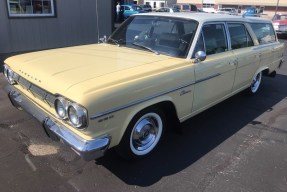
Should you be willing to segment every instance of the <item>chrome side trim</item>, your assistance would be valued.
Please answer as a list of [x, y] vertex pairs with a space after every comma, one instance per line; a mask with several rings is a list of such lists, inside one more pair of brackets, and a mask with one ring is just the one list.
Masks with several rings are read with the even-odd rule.
[[191, 82], [191, 83], [185, 85], [160, 93], [150, 96], [147, 97], [142, 99], [137, 100], [121, 106], [113, 108], [104, 112], [100, 113], [97, 114], [90, 117], [90, 120], [93, 120], [97, 118], [114, 112], [130, 107], [144, 102], [161, 96], [178, 90], [192, 85], [196, 83], [195, 82]]
[[218, 73], [213, 75], [212, 75], [208, 77], [200, 79], [196, 81], [180, 86], [163, 92], [150, 96], [146, 97], [142, 99], [137, 100], [121, 106], [113, 108], [108, 110], [91, 116], [90, 119], [91, 120], [93, 120], [100, 117], [111, 113], [116, 112], [129, 107], [142, 103], [147, 101], [164, 95], [170, 93], [184, 88], [201, 82], [214, 78], [221, 75], [222, 74]]
[[198, 83], [211, 79], [221, 75], [222, 74], [218, 73], [216, 74], [215, 74], [211, 76], [197, 80], [195, 83]]
[[256, 46], [253, 47], [252, 50], [258, 50], [270, 47], [272, 47], [276, 44], [278, 44], [278, 42], [276, 41], [271, 43], [265, 44], [260, 44]]

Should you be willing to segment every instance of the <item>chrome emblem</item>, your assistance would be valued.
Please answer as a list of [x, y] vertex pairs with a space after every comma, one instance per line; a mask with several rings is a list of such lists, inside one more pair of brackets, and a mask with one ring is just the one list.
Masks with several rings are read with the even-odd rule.
[[20, 73], [25, 76], [29, 78], [30, 79], [37, 81], [37, 82], [41, 83], [42, 81], [38, 79], [35, 77], [34, 77], [26, 72], [25, 72], [21, 70], [19, 70]]

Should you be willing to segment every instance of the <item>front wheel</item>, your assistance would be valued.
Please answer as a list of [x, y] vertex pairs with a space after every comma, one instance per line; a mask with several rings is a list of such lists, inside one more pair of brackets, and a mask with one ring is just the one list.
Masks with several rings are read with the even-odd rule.
[[250, 84], [249, 90], [248, 88], [250, 94], [254, 94], [257, 93], [260, 87], [262, 78], [262, 73], [261, 71], [257, 73], [257, 75], [256, 73], [252, 79], [251, 86]]
[[117, 149], [117, 150], [121, 156], [127, 159], [138, 159], [146, 156], [150, 154], [157, 146], [163, 134], [166, 124], [165, 116], [161, 110], [157, 108], [151, 108], [144, 110], [139, 113], [133, 118], [128, 127]]

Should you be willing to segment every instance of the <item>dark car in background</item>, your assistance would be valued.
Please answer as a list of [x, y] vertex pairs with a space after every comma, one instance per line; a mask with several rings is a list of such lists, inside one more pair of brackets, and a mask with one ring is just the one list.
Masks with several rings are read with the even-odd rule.
[[137, 6], [139, 6], [146, 12], [151, 12], [152, 10], [152, 9], [151, 5], [144, 4], [140, 4]]
[[177, 9], [173, 10], [172, 8], [166, 7], [162, 7], [158, 9], [157, 8], [156, 12], [179, 12]]

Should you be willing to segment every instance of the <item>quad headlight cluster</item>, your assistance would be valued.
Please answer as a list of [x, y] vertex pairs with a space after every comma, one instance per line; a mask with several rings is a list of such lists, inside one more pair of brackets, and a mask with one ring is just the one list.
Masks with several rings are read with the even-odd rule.
[[[64, 120], [72, 126], [79, 129], [83, 129], [87, 126], [88, 122], [87, 114], [87, 110], [83, 107], [78, 104], [67, 99], [63, 97], [59, 96], [60, 97], [57, 97], [54, 103], [55, 110], [57, 114], [60, 119]], [[8, 82], [12, 85], [16, 84], [19, 77], [18, 73], [17, 75], [13, 70], [11, 70], [9, 66], [5, 65], [4, 64], [4, 69], [3, 71], [6, 78]]]
[[16, 82], [14, 78], [16, 74], [17, 73], [15, 73], [6, 65], [4, 65], [4, 71], [3, 71], [6, 78], [11, 85], [15, 84]]
[[56, 112], [61, 119], [65, 120], [69, 123], [74, 127], [80, 129], [82, 129], [86, 127], [87, 125], [87, 110], [83, 107], [62, 97], [57, 97], [57, 98], [55, 101], [55, 108]]

